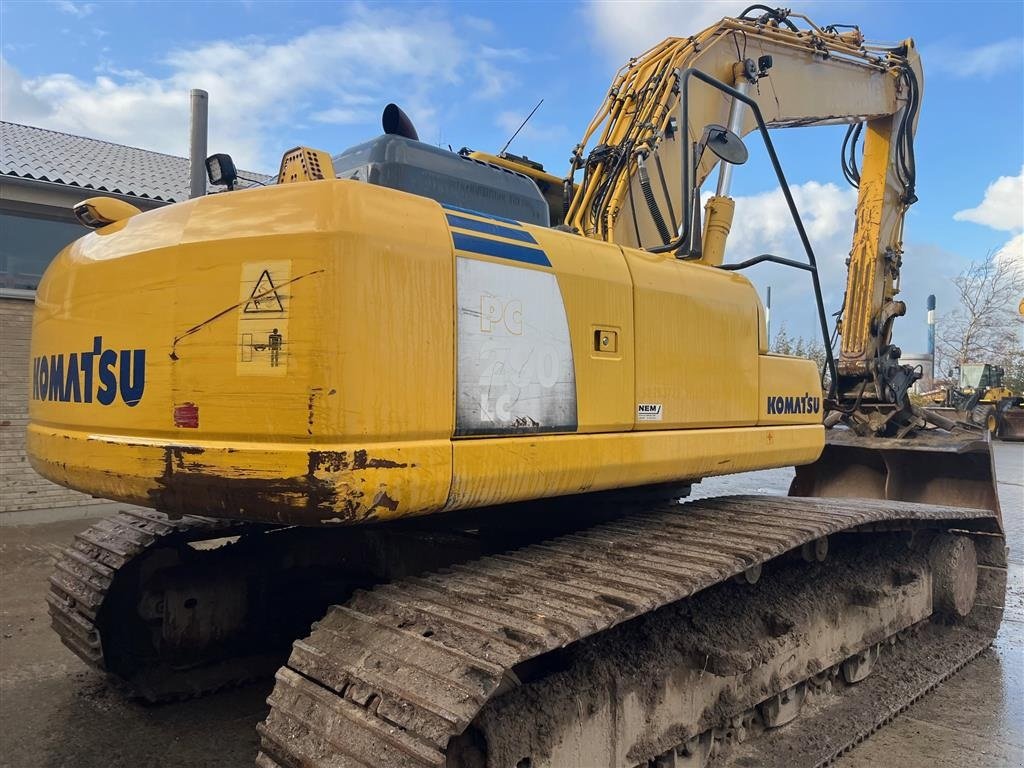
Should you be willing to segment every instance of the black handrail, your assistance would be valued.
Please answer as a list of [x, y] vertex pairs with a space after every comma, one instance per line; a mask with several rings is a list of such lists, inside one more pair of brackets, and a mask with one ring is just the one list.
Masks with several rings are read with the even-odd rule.
[[736, 265], [730, 265], [722, 268], [740, 269], [760, 262], [769, 261], [803, 269], [811, 273], [828, 368], [831, 379], [828, 396], [834, 397], [837, 389], [838, 376], [818, 274], [816, 259], [764, 120], [757, 102], [745, 94], [697, 69], [689, 68], [680, 73], [682, 109], [681, 139], [683, 143], [682, 174], [682, 224], [679, 235], [675, 240], [665, 245], [648, 248], [649, 252], [660, 253], [675, 251], [677, 258], [691, 258], [694, 231], [693, 220], [689, 212], [692, 208], [693, 191], [690, 179], [696, 175], [689, 139], [689, 106], [688, 93], [690, 77], [694, 77], [703, 82], [742, 102], [750, 107], [797, 230], [808, 261], [804, 264], [766, 254]]
[[765, 262], [777, 263], [783, 265], [811, 272], [815, 269], [810, 265], [770, 254], [762, 254], [738, 263], [718, 265], [720, 269], [732, 271], [733, 270], [739, 270]]

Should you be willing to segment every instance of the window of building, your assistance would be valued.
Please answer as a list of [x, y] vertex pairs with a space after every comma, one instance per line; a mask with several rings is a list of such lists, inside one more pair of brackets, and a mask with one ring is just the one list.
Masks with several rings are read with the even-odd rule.
[[0, 213], [0, 289], [36, 289], [43, 273], [50, 262], [66, 245], [90, 231], [79, 224], [67, 221], [46, 219], [8, 213]]

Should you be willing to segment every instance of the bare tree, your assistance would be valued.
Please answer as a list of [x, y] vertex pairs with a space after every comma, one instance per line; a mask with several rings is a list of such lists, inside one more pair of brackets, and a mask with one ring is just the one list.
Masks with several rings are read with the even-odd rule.
[[809, 339], [800, 336], [792, 337], [788, 334], [785, 323], [781, 323], [775, 336], [771, 341], [770, 348], [772, 352], [806, 358], [815, 362], [823, 376], [823, 386], [827, 387], [828, 379], [826, 368], [826, 349], [822, 342], [813, 337]]
[[948, 373], [954, 366], [972, 362], [988, 362], [1005, 365], [1020, 355], [1022, 319], [1017, 310], [1024, 286], [1020, 268], [1008, 259], [994, 259], [990, 253], [987, 258], [972, 263], [953, 280], [958, 296], [957, 308], [939, 318], [936, 330], [936, 374]]

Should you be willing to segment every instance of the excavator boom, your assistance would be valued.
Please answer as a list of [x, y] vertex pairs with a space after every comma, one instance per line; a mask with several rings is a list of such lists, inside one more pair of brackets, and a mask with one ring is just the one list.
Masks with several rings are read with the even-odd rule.
[[[903, 404], [913, 375], [898, 366], [898, 350], [891, 346], [892, 321], [906, 311], [898, 295], [904, 215], [916, 198], [913, 140], [923, 88], [921, 61], [912, 39], [890, 48], [868, 45], [858, 29], [819, 28], [803, 16], [773, 12], [725, 20], [690, 38], [668, 38], [619, 71], [603, 104], [574, 151], [569, 180], [584, 172], [566, 213], [565, 224], [588, 236], [658, 251], [671, 250], [680, 258], [721, 265], [733, 213], [728, 191], [734, 168], [713, 152], [704, 152], [696, 163], [693, 149], [700, 146], [706, 126], [722, 125], [741, 137], [758, 129], [760, 123], [772, 129], [850, 123], [843, 159], [848, 180], [858, 188], [857, 215], [839, 331], [841, 342], [832, 391], [840, 403]], [[702, 237], [697, 191], [718, 165], [719, 176]], [[863, 160], [856, 160], [856, 141], [864, 136]]]
[[[867, 43], [858, 28], [821, 27], [799, 15], [753, 5], [737, 19], [725, 19], [692, 38], [669, 38], [632, 61], [618, 73], [602, 105], [575, 150], [565, 189], [583, 172], [566, 212], [566, 224], [587, 236], [675, 254], [679, 259], [737, 270], [770, 261], [810, 271], [817, 302], [821, 336], [827, 353], [825, 424], [830, 427], [820, 461], [799, 468], [793, 493], [886, 498], [916, 501], [952, 498], [967, 506], [995, 509], [996, 495], [989, 450], [978, 430], [912, 404], [908, 392], [920, 373], [898, 362], [902, 351], [892, 343], [892, 323], [907, 310], [898, 298], [906, 211], [917, 200], [914, 137], [923, 89], [921, 60], [911, 38], [888, 48]], [[838, 358], [833, 360], [833, 342], [822, 301], [815, 257], [766, 129], [835, 124], [850, 124], [841, 152], [844, 175], [859, 191], [843, 304], [837, 311]], [[760, 130], [805, 250], [806, 263], [767, 254], [733, 264], [723, 264], [735, 206], [728, 193], [735, 166], [719, 152], [703, 150], [717, 125], [741, 136]], [[719, 168], [716, 192], [707, 200], [703, 222], [699, 211], [700, 187]], [[950, 476], [960, 479], [950, 497]], [[863, 155], [858, 158], [857, 143], [863, 137]]]

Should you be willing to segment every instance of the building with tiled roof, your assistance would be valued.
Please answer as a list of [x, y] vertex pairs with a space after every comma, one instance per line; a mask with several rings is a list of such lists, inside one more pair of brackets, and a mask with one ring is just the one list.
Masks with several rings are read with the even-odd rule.
[[[189, 195], [189, 162], [186, 158], [30, 126], [0, 121], [0, 259], [0, 292], [33, 291], [51, 257], [69, 242], [85, 233], [72, 214], [72, 206], [93, 192], [122, 198], [145, 210], [158, 206], [187, 199]], [[243, 171], [245, 175], [266, 182], [267, 176]]]
[[[129, 200], [138, 199], [167, 203], [185, 200], [189, 195], [189, 162], [186, 158], [30, 126], [0, 121], [0, 176], [109, 193]], [[268, 177], [250, 172], [241, 173], [265, 181]]]
[[[45, 481], [29, 467], [24, 452], [24, 436], [28, 410], [29, 346], [35, 289], [50, 260], [69, 242], [89, 232], [73, 217], [72, 206], [86, 198], [101, 194], [121, 198], [144, 210], [189, 198], [189, 159], [10, 122], [0, 122], [0, 513], [88, 505], [96, 500]], [[265, 181], [266, 176], [247, 172], [243, 175]]]

